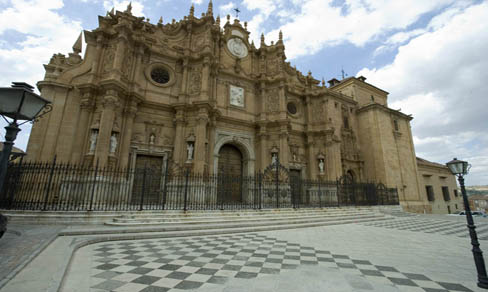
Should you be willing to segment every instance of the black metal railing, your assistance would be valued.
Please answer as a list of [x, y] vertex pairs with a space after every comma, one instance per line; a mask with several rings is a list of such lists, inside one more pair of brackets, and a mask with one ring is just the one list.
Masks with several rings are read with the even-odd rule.
[[387, 188], [381, 184], [315, 180], [290, 177], [285, 168], [273, 166], [252, 176], [208, 175], [195, 174], [186, 169], [171, 172], [168, 167], [154, 168], [127, 169], [91, 167], [51, 162], [53, 163], [36, 163], [10, 164], [0, 200], [0, 207], [4, 209], [30, 210], [73, 211], [167, 210], [211, 210], [280, 208], [327, 207], [373, 205], [398, 205], [398, 195], [396, 188]]

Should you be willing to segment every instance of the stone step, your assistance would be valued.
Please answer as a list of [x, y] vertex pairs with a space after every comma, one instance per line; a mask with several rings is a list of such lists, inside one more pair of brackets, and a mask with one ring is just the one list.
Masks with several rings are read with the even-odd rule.
[[162, 216], [165, 218], [172, 217], [176, 218], [205, 217], [224, 216], [261, 216], [269, 214], [304, 214], [327, 213], [327, 214], [356, 212], [362, 210], [372, 210], [380, 212], [395, 210], [401, 210], [401, 206], [384, 206], [356, 207], [353, 206], [349, 207], [308, 208], [300, 209], [293, 209], [289, 208], [283, 209], [241, 210], [193, 210], [185, 212], [181, 210], [154, 210], [132, 211], [59, 211], [1, 210], [0, 212], [8, 217], [11, 222], [20, 223], [53, 224], [67, 224], [71, 225], [102, 224], [115, 218], [136, 216], [145, 217], [157, 217]]
[[257, 215], [233, 216], [202, 216], [180, 217], [166, 217], [162, 216], [156, 217], [142, 217], [138, 216], [114, 218], [112, 222], [106, 222], [105, 224], [109, 225], [112, 223], [124, 224], [125, 223], [150, 223], [154, 224], [163, 223], [171, 223], [176, 222], [192, 224], [196, 222], [205, 221], [205, 222], [224, 221], [230, 221], [234, 222], [239, 221], [251, 221], [291, 219], [300, 218], [333, 218], [376, 214], [380, 215], [380, 213], [363, 211], [361, 212], [343, 212], [331, 213], [321, 212], [323, 213], [315, 212], [310, 214], [302, 213], [271, 214]]
[[[257, 223], [256, 222], [238, 223], [227, 222], [227, 224], [223, 223], [187, 224], [168, 224], [152, 226], [108, 226], [104, 228], [76, 228], [66, 229], [59, 234], [63, 236], [83, 235], [118, 234], [133, 234], [132, 239], [139, 239], [138, 233], [142, 233], [179, 232], [197, 235], [202, 234], [216, 234], [223, 233], [244, 232], [265, 231], [269, 230], [290, 229], [311, 227], [368, 222], [378, 221], [390, 219], [390, 216], [364, 216], [362, 217], [352, 217], [333, 220], [328, 219], [314, 220], [298, 220], [278, 222], [270, 222], [266, 221]], [[208, 233], [205, 231], [213, 231]]]
[[161, 221], [146, 221], [136, 220], [129, 222], [106, 222], [105, 225], [110, 226], [137, 226], [160, 225], [168, 226], [173, 225], [177, 225], [216, 224], [238, 224], [240, 223], [259, 224], [263, 223], [268, 224], [272, 224], [278, 222], [294, 222], [298, 221], [333, 220], [355, 218], [361, 218], [384, 217], [384, 215], [371, 213], [372, 214], [359, 214], [344, 216], [321, 216], [285, 217], [279, 216], [264, 218], [253, 218], [230, 220], [225, 220], [216, 218], [213, 220], [207, 220], [203, 219], [199, 220], [185, 221], [184, 222], [180, 221], [167, 222]]

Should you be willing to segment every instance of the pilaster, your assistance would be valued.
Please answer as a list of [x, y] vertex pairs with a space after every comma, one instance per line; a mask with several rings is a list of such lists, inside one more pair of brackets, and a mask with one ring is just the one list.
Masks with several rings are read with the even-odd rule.
[[89, 121], [90, 114], [93, 112], [95, 104], [92, 92], [84, 92], [80, 104], [80, 114], [76, 131], [76, 135], [74, 141], [73, 150], [71, 156], [71, 163], [81, 163], [83, 160], [84, 152], [83, 154], [84, 147], [87, 143], [87, 133]]
[[103, 167], [107, 165], [110, 145], [110, 140], [112, 132], [112, 129], [115, 117], [115, 111], [119, 104], [119, 100], [117, 91], [113, 90], [107, 90], [106, 94], [103, 98], [102, 102], [103, 110], [101, 115], [100, 124], [96, 147], [94, 164], [98, 162], [100, 167]]
[[198, 114], [197, 119], [196, 134], [195, 132], [196, 137], [195, 150], [195, 169], [194, 169], [196, 173], [203, 173], [205, 166], [206, 161], [205, 160], [205, 155], [206, 151], [205, 147], [207, 134], [206, 133], [208, 120], [209, 122], [208, 112], [206, 108], [200, 108]]
[[124, 132], [121, 139], [121, 146], [119, 167], [123, 168], [127, 168], [129, 164], [129, 158], [132, 134], [133, 124], [137, 111], [137, 102], [133, 100], [128, 103], [128, 104], [124, 110], [125, 119], [125, 123]]

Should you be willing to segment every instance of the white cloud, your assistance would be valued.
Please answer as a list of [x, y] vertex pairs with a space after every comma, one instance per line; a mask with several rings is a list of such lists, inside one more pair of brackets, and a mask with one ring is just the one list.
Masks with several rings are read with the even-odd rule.
[[199, 5], [202, 4], [203, 0], [191, 0], [193, 4], [194, 3]]
[[447, 161], [454, 157], [470, 159], [474, 165], [471, 178], [474, 183], [488, 183], [488, 177], [479, 171], [488, 168], [488, 123], [486, 123], [486, 108], [488, 108], [488, 85], [486, 81], [488, 77], [488, 61], [484, 55], [488, 48], [488, 3], [484, 2], [465, 9], [450, 9], [436, 17], [427, 26], [426, 32], [412, 39], [398, 49], [398, 53], [392, 63], [381, 68], [364, 69], [356, 74], [366, 76], [370, 82], [391, 92], [390, 105], [414, 116], [413, 124], [413, 132], [416, 137], [415, 143], [418, 152], [426, 158], [438, 161]]
[[[287, 56], [291, 59], [303, 55], [314, 54], [326, 46], [348, 42], [358, 46], [362, 46], [386, 33], [404, 29], [418, 20], [420, 16], [451, 4], [455, 0], [425, 1], [421, 0], [398, 2], [400, 1], [379, 1], [347, 0], [343, 6], [333, 6], [331, 1], [319, 0], [311, 0], [307, 1], [291, 1], [296, 4], [295, 14], [285, 13], [286, 23], [279, 28], [266, 34], [273, 38], [281, 28], [283, 32], [287, 49]], [[274, 5], [269, 4], [268, 11], [280, 5], [280, 1], [273, 1]], [[268, 10], [261, 9], [263, 15]]]
[[138, 1], [131, 1], [125, 0], [121, 1], [117, 0], [105, 0], [103, 3], [104, 8], [108, 11], [110, 11], [115, 6], [115, 10], [124, 11], [126, 10], [129, 3], [131, 3], [132, 9], [132, 14], [136, 16], [145, 16], [144, 11], [143, 13], [144, 7], [144, 6], [142, 2]]
[[221, 5], [219, 7], [219, 11], [224, 15], [230, 14], [232, 9], [236, 6], [235, 5], [234, 2], [228, 2], [227, 4]]
[[[42, 64], [48, 62], [53, 53], [70, 51], [82, 28], [80, 23], [70, 20], [55, 11], [63, 7], [63, 1], [49, 0], [41, 0], [21, 1], [12, 1], [12, 6], [0, 12], [0, 37], [4, 37], [5, 31], [13, 31], [26, 37], [23, 40], [13, 44], [11, 40], [5, 39], [1, 43], [10, 43], [9, 47], [0, 44], [0, 86], [10, 86], [12, 81], [24, 81], [34, 85], [39, 81], [43, 79], [44, 71]], [[25, 150], [30, 132], [30, 124], [24, 124], [15, 142], [15, 146]], [[1, 125], [2, 129], [5, 124], [2, 120]]]

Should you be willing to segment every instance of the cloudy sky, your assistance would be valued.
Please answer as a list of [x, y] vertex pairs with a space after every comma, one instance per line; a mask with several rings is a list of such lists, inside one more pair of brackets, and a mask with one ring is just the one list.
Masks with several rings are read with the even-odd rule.
[[[264, 32], [267, 43], [277, 40], [279, 30], [283, 31], [288, 61], [304, 72], [311, 70], [316, 79], [342, 78], [342, 70], [349, 76], [363, 75], [373, 84], [390, 92], [389, 106], [413, 115], [412, 128], [417, 155], [432, 161], [444, 163], [455, 157], [469, 161], [473, 166], [466, 180], [468, 185], [488, 184], [488, 76], [488, 2], [463, 0], [250, 0], [214, 0], [214, 14], [224, 17], [237, 7], [242, 11], [239, 18], [249, 23], [248, 27], [255, 42], [259, 45], [259, 36]], [[107, 0], [0, 0], [0, 86], [9, 86], [11, 81], [24, 81], [34, 84], [43, 78], [43, 66], [55, 52], [67, 54], [82, 29], [93, 29], [97, 27], [97, 15], [103, 15], [114, 6], [119, 10], [124, 10], [129, 1]], [[165, 23], [188, 14], [190, 4], [194, 2], [196, 15], [205, 11], [209, 0], [132, 0], [133, 14], [147, 17], [155, 24], [161, 15]], [[25, 149], [30, 129], [27, 124], [19, 135], [16, 146]], [[5, 133], [2, 123], [1, 136]]]

